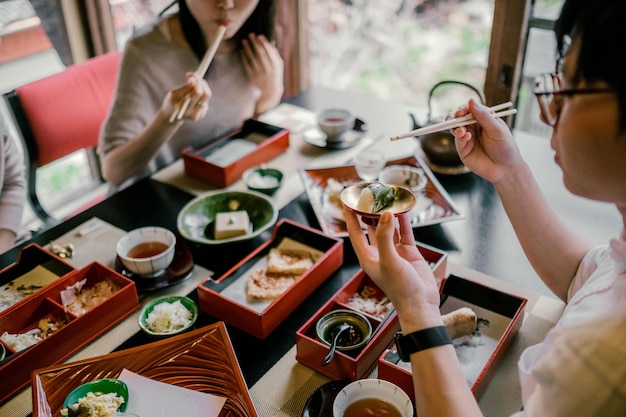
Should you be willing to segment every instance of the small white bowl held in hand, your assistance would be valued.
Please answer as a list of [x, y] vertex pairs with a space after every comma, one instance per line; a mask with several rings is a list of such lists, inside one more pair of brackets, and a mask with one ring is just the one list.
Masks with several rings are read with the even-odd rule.
[[[360, 405], [372, 407], [380, 406], [379, 413], [374, 415], [381, 415], [383, 408], [394, 408], [396, 412], [390, 412], [384, 415], [403, 417], [413, 417], [414, 413], [413, 405], [409, 397], [401, 388], [390, 382], [380, 379], [361, 379], [353, 382], [344, 387], [337, 395], [333, 403], [333, 417], [342, 417], [350, 415], [365, 415], [360, 413], [352, 414], [345, 413], [349, 406], [354, 405], [350, 408], [360, 408]], [[375, 411], [375, 408], [370, 408], [370, 412]]]
[[154, 226], [137, 228], [129, 232], [119, 240], [116, 247], [116, 251], [124, 266], [132, 273], [148, 278], [155, 278], [161, 276], [173, 261], [175, 252], [176, 236], [169, 230], [165, 228]]
[[336, 142], [341, 140], [341, 135], [348, 130], [354, 128], [355, 119], [355, 115], [350, 111], [342, 109], [326, 109], [319, 112], [317, 118], [320, 129], [327, 135], [326, 142]]

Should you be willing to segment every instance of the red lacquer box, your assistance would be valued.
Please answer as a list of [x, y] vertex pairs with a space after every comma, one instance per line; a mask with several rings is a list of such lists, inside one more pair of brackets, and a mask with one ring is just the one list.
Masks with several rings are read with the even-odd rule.
[[[304, 226], [287, 219], [282, 219], [276, 225], [271, 239], [256, 249], [223, 275], [215, 279], [209, 278], [197, 286], [200, 308], [205, 312], [238, 328], [260, 339], [264, 339], [314, 290], [343, 264], [343, 240], [327, 236], [318, 230]], [[273, 300], [261, 301], [249, 300], [246, 294], [246, 284], [252, 272], [266, 267], [268, 254], [271, 248], [291, 247], [316, 252], [314, 264], [279, 296]]]
[[[30, 382], [31, 372], [36, 369], [56, 364], [66, 359], [127, 316], [139, 307], [139, 300], [134, 282], [101, 264], [94, 262], [78, 271], [35, 244], [24, 249], [17, 263], [0, 272], [0, 278], [4, 273], [13, 274], [15, 270], [21, 270], [25, 273], [30, 269], [41, 266], [50, 271], [61, 271], [63, 275], [55, 281], [0, 313], [0, 334], [21, 334], [40, 327], [40, 320], [48, 319], [53, 323], [63, 323], [61, 327], [34, 345], [17, 352], [7, 343], [2, 342], [8, 355], [0, 364], [0, 404], [23, 388]], [[117, 289], [113, 294], [84, 313], [76, 314], [65, 308], [61, 300], [61, 291], [85, 279], [83, 289], [89, 289], [99, 282], [109, 280]]]
[[[462, 307], [469, 307], [477, 314], [478, 320], [477, 330], [474, 334], [454, 339], [454, 345], [465, 378], [475, 397], [479, 399], [493, 375], [522, 324], [524, 310], [528, 299], [505, 293], [451, 274], [445, 281], [442, 290], [441, 313], [445, 314]], [[414, 391], [410, 363], [400, 361], [395, 347], [392, 343], [390, 348], [383, 352], [378, 361], [378, 377], [394, 383], [402, 388], [414, 401]]]
[[208, 182], [221, 187], [229, 185], [241, 178], [244, 171], [249, 168], [260, 165], [272, 159], [285, 151], [289, 146], [289, 130], [264, 123], [254, 119], [248, 119], [243, 124], [241, 129], [230, 133], [226, 136], [200, 149], [187, 148], [182, 151], [182, 155], [186, 174]]
[[[382, 352], [388, 347], [399, 328], [397, 317], [395, 311], [385, 318], [362, 311], [369, 321], [373, 330], [373, 336], [363, 348], [353, 350], [336, 351], [334, 359], [326, 366], [321, 365], [329, 350], [328, 346], [317, 338], [316, 327], [317, 321], [330, 311], [340, 309], [355, 310], [350, 302], [353, 295], [367, 293], [369, 297], [379, 302], [383, 300], [384, 294], [363, 270], [359, 270], [327, 303], [296, 332], [296, 358], [298, 362], [326, 376], [336, 380], [346, 379], [355, 380], [362, 378], [372, 370]], [[434, 248], [417, 244], [421, 252], [430, 264], [436, 277], [442, 279], [446, 276], [447, 254]]]

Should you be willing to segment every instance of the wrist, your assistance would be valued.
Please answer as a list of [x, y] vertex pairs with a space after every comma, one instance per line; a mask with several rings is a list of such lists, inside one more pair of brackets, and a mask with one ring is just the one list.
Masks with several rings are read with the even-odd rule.
[[399, 308], [396, 309], [399, 320], [400, 327], [403, 333], [406, 334], [427, 328], [439, 326], [443, 326], [443, 322], [440, 311], [438, 306], [433, 306], [429, 305], [425, 306], [414, 306]]
[[429, 349], [452, 344], [452, 340], [447, 328], [443, 326], [436, 326], [423, 329], [409, 333], [397, 333], [394, 338], [397, 351], [399, 356], [402, 361], [406, 362], [410, 361], [411, 354]]

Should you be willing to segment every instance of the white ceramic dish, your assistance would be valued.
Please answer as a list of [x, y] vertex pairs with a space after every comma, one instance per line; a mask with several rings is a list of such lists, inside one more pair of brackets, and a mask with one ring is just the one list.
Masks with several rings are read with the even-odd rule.
[[414, 194], [422, 191], [426, 186], [428, 182], [428, 179], [423, 169], [407, 165], [391, 165], [384, 168], [379, 175], [379, 181], [388, 184], [403, 186], [409, 188]]

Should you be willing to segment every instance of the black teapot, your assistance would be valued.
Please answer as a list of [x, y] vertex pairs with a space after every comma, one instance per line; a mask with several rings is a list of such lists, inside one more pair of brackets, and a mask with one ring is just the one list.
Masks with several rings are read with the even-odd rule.
[[[429, 162], [435, 165], [443, 167], [457, 167], [463, 165], [455, 147], [454, 136], [447, 130], [416, 137], [420, 142], [421, 148]], [[432, 98], [435, 92], [440, 86], [448, 84], [454, 84], [463, 86], [468, 88], [475, 92], [484, 105], [485, 99], [483, 93], [473, 86], [465, 82], [450, 80], [444, 80], [434, 85], [429, 92], [428, 101], [428, 118], [426, 126], [443, 121], [441, 120], [431, 120], [432, 109], [431, 104]], [[416, 117], [412, 113], [408, 113], [413, 123], [413, 130], [423, 127], [417, 121]]]

